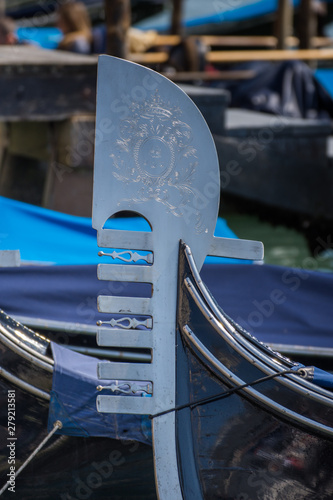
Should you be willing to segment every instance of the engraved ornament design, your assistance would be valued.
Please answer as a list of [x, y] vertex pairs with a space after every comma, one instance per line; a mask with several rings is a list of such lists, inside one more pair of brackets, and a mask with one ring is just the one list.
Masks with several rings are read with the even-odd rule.
[[110, 156], [113, 162], [113, 175], [117, 180], [128, 184], [135, 183], [140, 185], [131, 199], [123, 199], [118, 203], [127, 202], [130, 206], [152, 200], [163, 204], [169, 212], [178, 217], [194, 217], [195, 232], [200, 233], [204, 231], [201, 214], [195, 207], [201, 196], [194, 184], [194, 178], [198, 163], [196, 148], [192, 144], [192, 132], [191, 127], [180, 119], [181, 111], [178, 107], [173, 107], [164, 103], [156, 92], [152, 99], [143, 103], [133, 103], [129, 109], [130, 113], [120, 124], [120, 133], [115, 145], [114, 151]]

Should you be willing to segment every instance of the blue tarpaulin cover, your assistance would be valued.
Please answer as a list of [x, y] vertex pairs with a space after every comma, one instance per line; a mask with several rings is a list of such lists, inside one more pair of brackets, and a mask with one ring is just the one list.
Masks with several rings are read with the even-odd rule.
[[[97, 235], [92, 226], [91, 218], [75, 216], [54, 211], [7, 198], [0, 197], [0, 212], [2, 216], [0, 223], [0, 250], [20, 250], [21, 260], [26, 262], [45, 263], [63, 265], [69, 265], [96, 264], [102, 262], [98, 256]], [[130, 218], [112, 219], [112, 228], [141, 231], [146, 230], [147, 223], [142, 218]], [[237, 237], [229, 228], [225, 220], [219, 218], [216, 226], [215, 235], [231, 238]], [[220, 258], [208, 257], [205, 262], [222, 262]], [[241, 262], [234, 258], [234, 262]], [[229, 258], [228, 263], [232, 262]]]
[[322, 387], [333, 389], [333, 374], [323, 370], [316, 367], [313, 367], [313, 377], [312, 382]]
[[[58, 432], [59, 434], [88, 437], [92, 436], [107, 437], [124, 440], [134, 440], [148, 444], [151, 444], [150, 425], [148, 417], [137, 415], [124, 415], [99, 413], [96, 408], [96, 398], [99, 393], [96, 388], [99, 385], [111, 386], [111, 380], [98, 380], [97, 375], [97, 367], [98, 359], [76, 353], [62, 346], [52, 343], [52, 350], [55, 363], [53, 375], [51, 398], [49, 412], [48, 427], [50, 431], [57, 420], [61, 421], [62, 427]], [[120, 394], [104, 390], [102, 394]]]
[[329, 389], [333, 389], [333, 374], [318, 368], [314, 366], [309, 366], [311, 367], [304, 367], [303, 374], [304, 378], [305, 378], [310, 381], [319, 386]]
[[[209, 264], [202, 267], [201, 275], [216, 300], [228, 315], [263, 342], [304, 346], [333, 347], [332, 312], [333, 274], [267, 265], [224, 265]], [[109, 315], [98, 313], [96, 296], [102, 294], [130, 295], [132, 291], [136, 295], [147, 293], [146, 289], [134, 284], [123, 286], [118, 283], [102, 282], [97, 279], [96, 265], [81, 266], [27, 266], [19, 268], [0, 268], [0, 308], [12, 316], [25, 316], [94, 325], [98, 319], [109, 319]]]
[[[211, 27], [218, 25], [223, 28], [223, 23], [237, 23], [264, 16], [271, 15], [277, 10], [278, 4], [278, 0], [238, 0], [234, 1], [220, 0], [211, 0], [207, 1], [193, 0], [186, 0], [184, 3], [183, 23], [185, 27], [207, 26]], [[135, 26], [144, 30], [153, 29], [163, 32], [169, 31], [170, 25], [170, 11], [166, 10], [163, 12], [149, 17], [137, 23]], [[293, 0], [293, 5], [297, 6], [300, 0]]]

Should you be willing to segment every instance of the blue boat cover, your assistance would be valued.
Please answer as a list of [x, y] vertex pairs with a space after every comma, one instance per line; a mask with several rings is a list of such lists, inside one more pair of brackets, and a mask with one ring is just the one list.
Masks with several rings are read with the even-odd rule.
[[16, 32], [17, 37], [20, 43], [30, 43], [41, 47], [47, 49], [56, 49], [63, 36], [62, 32], [58, 28], [54, 27], [43, 27], [30, 26], [26, 27], [19, 27]]
[[[52, 429], [55, 422], [60, 419], [63, 427], [57, 432], [64, 435], [90, 437], [90, 436], [103, 437], [125, 440], [134, 440], [151, 445], [151, 426], [147, 416], [109, 414], [99, 413], [96, 408], [96, 398], [99, 393], [96, 388], [99, 385], [110, 386], [113, 381], [97, 379], [97, 367], [98, 359], [76, 353], [52, 342], [52, 350], [55, 363], [53, 375], [51, 398], [49, 410], [48, 429]], [[103, 390], [103, 393], [119, 395], [119, 392], [114, 392]]]
[[[239, 0], [235, 1], [213, 0], [184, 0], [184, 7], [183, 23], [185, 27], [191, 27], [207, 25], [211, 26], [218, 25], [223, 27], [223, 23], [235, 23], [272, 14], [277, 10], [278, 4], [278, 0]], [[135, 27], [146, 30], [153, 29], [163, 32], [170, 30], [170, 11], [165, 11], [136, 23]], [[299, 4], [300, 0], [292, 0], [295, 7]]]
[[[0, 196], [0, 211], [2, 215], [0, 223], [0, 250], [20, 250], [22, 262], [67, 265], [96, 264], [102, 262], [98, 256], [97, 236], [90, 217], [80, 217], [62, 213], [6, 198]], [[143, 231], [148, 228], [145, 219], [132, 217], [113, 219], [110, 228]], [[215, 235], [231, 238], [237, 237], [229, 228], [225, 220], [219, 217], [215, 231]], [[226, 260], [215, 257], [208, 257], [205, 261], [211, 263]], [[227, 262], [241, 262], [236, 259], [232, 260], [228, 259]]]
[[[62, 428], [58, 430], [57, 434], [72, 436], [93, 437], [105, 437], [122, 440], [133, 440], [147, 444], [151, 444], [151, 422], [148, 416], [120, 414], [99, 413], [96, 408], [96, 398], [99, 393], [96, 388], [100, 385], [109, 386], [113, 383], [121, 385], [121, 381], [101, 380], [97, 378], [97, 367], [98, 359], [76, 353], [67, 348], [51, 342], [52, 350], [55, 363], [54, 368], [48, 419], [48, 432], [52, 429], [56, 421], [62, 422]], [[308, 379], [320, 386], [333, 389], [333, 375], [317, 368], [311, 367]], [[121, 393], [103, 389], [103, 393], [118, 395]]]
[[[304, 346], [333, 347], [332, 316], [333, 274], [267, 265], [224, 265], [209, 264], [202, 267], [201, 275], [216, 300], [226, 313], [263, 342]], [[98, 313], [96, 296], [100, 294], [132, 295], [144, 295], [150, 292], [149, 285], [131, 284], [100, 282], [97, 278], [96, 264], [85, 266], [27, 266], [19, 268], [0, 268], [0, 308], [13, 316], [24, 316], [83, 324], [95, 325], [98, 319], [109, 319], [109, 315]], [[62, 341], [69, 344], [70, 338], [64, 334]]]
[[325, 388], [332, 389], [333, 389], [333, 374], [323, 370], [316, 367], [312, 367], [313, 369], [313, 376], [311, 380], [315, 384]]

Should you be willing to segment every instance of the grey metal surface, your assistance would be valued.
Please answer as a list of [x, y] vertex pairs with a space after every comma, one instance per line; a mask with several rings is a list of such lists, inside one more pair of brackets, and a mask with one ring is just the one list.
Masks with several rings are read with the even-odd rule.
[[[98, 302], [100, 311], [112, 314], [124, 314], [124, 320], [130, 315], [136, 317], [146, 314], [152, 317], [154, 329], [151, 333], [153, 362], [149, 369], [143, 366], [140, 380], [153, 379], [153, 403], [141, 402], [141, 414], [146, 412], [145, 405], [154, 405], [154, 412], [162, 411], [175, 405], [175, 337], [176, 295], [179, 240], [184, 239], [193, 247], [197, 265], [201, 267], [213, 237], [219, 205], [219, 188], [210, 193], [209, 183], [219, 181], [219, 167], [214, 143], [209, 130], [199, 111], [187, 95], [174, 84], [157, 73], [132, 63], [102, 55], [99, 60], [96, 130], [102, 130], [108, 124], [108, 131], [96, 142], [93, 211], [93, 226], [98, 230], [98, 246], [117, 249], [153, 252], [153, 265], [142, 268], [139, 261], [125, 270], [122, 280], [152, 282], [153, 294], [151, 298], [100, 296]], [[102, 228], [110, 217], [118, 212], [130, 210], [140, 214], [149, 222], [152, 232], [122, 231]], [[104, 263], [99, 272], [99, 276], [104, 279], [119, 280], [120, 276], [116, 266]], [[119, 398], [119, 404], [113, 399], [113, 412], [128, 412], [129, 401]], [[133, 347], [137, 346], [141, 335], [143, 345], [148, 335], [136, 329], [136, 325], [132, 323], [127, 328], [134, 329]], [[133, 366], [114, 368], [132, 380], [137, 371]], [[107, 335], [104, 331], [99, 340], [105, 345]], [[112, 367], [106, 366], [107, 373], [112, 372]], [[137, 278], [133, 279], [136, 267], [138, 269]], [[132, 346], [128, 337], [125, 346]], [[114, 343], [110, 335], [110, 344]]]
[[[157, 233], [164, 236], [164, 242], [172, 236], [174, 252], [178, 252], [178, 242], [183, 237], [194, 250], [197, 265], [201, 268], [215, 228], [219, 203], [219, 190], [210, 191], [210, 182], [219, 183], [219, 169], [215, 147], [210, 132], [199, 111], [188, 96], [173, 83], [153, 71], [130, 62], [104, 56], [99, 57], [96, 131], [104, 129], [108, 123], [108, 132], [99, 134], [96, 142], [93, 211], [93, 227], [100, 232], [109, 217], [122, 210], [138, 212], [150, 222], [154, 235], [148, 236], [144, 233], [124, 234], [130, 238], [123, 242], [123, 236], [118, 233], [120, 248], [140, 249], [155, 250], [155, 256], [159, 254], [155, 248], [163, 246]], [[118, 240], [116, 231], [110, 231], [111, 245], [106, 245], [105, 237], [99, 236], [98, 244], [113, 247]], [[165, 258], [171, 261], [170, 244]], [[136, 248], [136, 239], [140, 240], [140, 248]], [[147, 239], [153, 239], [153, 248]]]
[[152, 303], [151, 299], [138, 297], [126, 297], [104, 296], [98, 296], [98, 308], [100, 312], [122, 314], [152, 315]]
[[111, 266], [107, 264], [99, 264], [97, 270], [97, 275], [99, 280], [108, 280], [121, 281], [123, 280], [133, 282], [146, 282], [151, 283], [153, 278], [152, 273], [152, 268], [148, 266], [135, 266], [121, 265]]
[[[104, 133], [96, 143], [93, 208], [93, 227], [98, 231], [98, 244], [103, 247], [137, 251], [142, 250], [153, 252], [153, 263], [150, 270], [138, 271], [138, 279], [153, 281], [153, 297], [149, 299], [99, 296], [100, 311], [111, 313], [124, 313], [124, 320], [129, 315], [151, 314], [154, 329], [150, 334], [152, 340], [152, 364], [99, 363], [99, 376], [105, 378], [147, 381], [153, 384], [153, 397], [142, 398], [100, 395], [97, 399], [97, 410], [118, 413], [152, 414], [175, 407], [175, 340], [178, 258], [179, 241], [183, 239], [193, 247], [198, 267], [202, 266], [212, 240], [217, 218], [219, 203], [219, 187], [212, 192], [208, 189], [212, 180], [219, 185], [219, 167], [214, 143], [209, 130], [201, 114], [187, 95], [170, 81], [152, 71], [134, 64], [106, 56], [99, 58], [96, 131], [109, 124], [108, 133]], [[177, 466], [174, 421], [172, 415], [163, 426], [158, 419], [153, 424], [156, 479], [160, 497], [175, 500], [181, 497]], [[137, 212], [149, 222], [152, 232], [122, 232], [103, 228], [108, 218], [120, 211]], [[136, 330], [131, 347], [136, 347], [140, 335], [145, 343], [147, 332], [137, 330], [128, 318], [128, 328]], [[133, 279], [134, 266], [141, 267], [139, 262], [125, 272], [123, 279]], [[109, 280], [113, 274], [102, 267], [99, 276]], [[106, 334], [103, 330], [101, 341], [106, 342]], [[120, 279], [117, 271], [113, 277]]]
[[[110, 314], [110, 320], [101, 322], [97, 338], [99, 345], [108, 346], [151, 348], [152, 356], [151, 363], [123, 363], [99, 362], [98, 377], [109, 380], [138, 381], [152, 384], [152, 396], [144, 398], [101, 395], [97, 397], [97, 411], [117, 413], [154, 414], [174, 408], [176, 401], [175, 363], [177, 286], [179, 241], [183, 240], [191, 247], [196, 266], [200, 269], [207, 254], [254, 259], [262, 259], [262, 245], [255, 242], [241, 242], [213, 237], [218, 214], [220, 185], [218, 160], [213, 139], [208, 127], [201, 114], [189, 97], [171, 81], [148, 69], [130, 62], [107, 56], [99, 56], [97, 103], [93, 210], [93, 226], [97, 231], [98, 246], [110, 249], [100, 252], [101, 259], [105, 259], [98, 269], [98, 277], [103, 280], [152, 283], [152, 297], [146, 298], [102, 295], [98, 297], [99, 311]], [[156, 480], [159, 498], [174, 500], [182, 498], [178, 475], [174, 413], [153, 419], [153, 434]], [[105, 228], [106, 222], [117, 213], [130, 211], [140, 215], [148, 221], [151, 231], [122, 231]], [[112, 264], [112, 259], [120, 256], [127, 264]], [[151, 252], [140, 260], [140, 251]]]
[[20, 266], [20, 251], [18, 250], [1, 250], [0, 253], [0, 267], [16, 267]]
[[98, 363], [98, 377], [101, 379], [108, 379], [106, 380], [118, 379], [131, 381], [136, 380], [147, 381], [151, 381], [154, 368], [154, 363], [136, 363], [108, 362]]
[[209, 247], [208, 255], [213, 256], [218, 256], [222, 257], [243, 259], [254, 260], [262, 260], [264, 257], [264, 247], [262, 242], [247, 240], [236, 239], [217, 237], [213, 237], [210, 248]]
[[97, 342], [99, 346], [103, 346], [116, 347], [120, 345], [124, 347], [132, 347], [134, 346], [138, 348], [153, 348], [153, 340], [154, 332], [151, 330], [142, 332], [142, 330], [133, 330], [115, 329], [115, 328], [111, 330], [109, 329], [99, 329], [97, 335]]

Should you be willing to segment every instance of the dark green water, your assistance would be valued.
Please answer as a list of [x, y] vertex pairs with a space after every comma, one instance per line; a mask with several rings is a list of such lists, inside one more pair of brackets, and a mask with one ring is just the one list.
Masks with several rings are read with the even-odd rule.
[[333, 249], [326, 249], [331, 245], [329, 240], [318, 239], [318, 252], [316, 252], [316, 256], [312, 255], [304, 235], [297, 231], [282, 225], [273, 225], [267, 222], [260, 221], [258, 216], [230, 213], [221, 214], [227, 221], [229, 226], [239, 238], [258, 240], [264, 242], [265, 252], [265, 263], [269, 264], [292, 267], [296, 267], [311, 270], [319, 270], [329, 272], [333, 272]]

